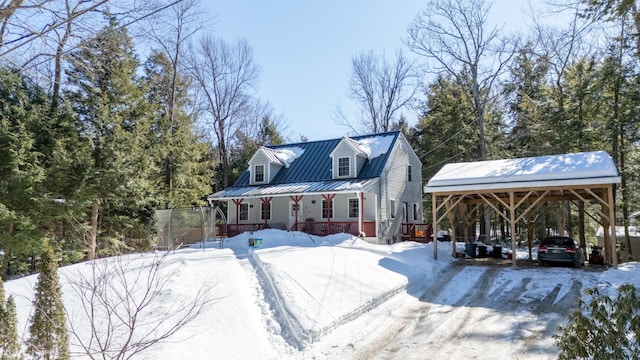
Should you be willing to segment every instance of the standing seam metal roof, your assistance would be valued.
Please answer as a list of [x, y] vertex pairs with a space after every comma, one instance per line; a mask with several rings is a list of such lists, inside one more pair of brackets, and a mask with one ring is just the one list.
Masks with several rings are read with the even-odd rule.
[[383, 136], [394, 136], [385, 154], [367, 160], [361, 169], [357, 177], [353, 179], [344, 179], [336, 180], [332, 178], [332, 165], [330, 155], [342, 139], [335, 139], [271, 146], [265, 148], [275, 150], [296, 147], [303, 149], [303, 153], [287, 167], [282, 168], [269, 184], [257, 186], [250, 186], [250, 173], [248, 169], [244, 171], [232, 186], [208, 197], [225, 197], [240, 196], [250, 188], [266, 188], [277, 185], [305, 183], [316, 183], [309, 192], [330, 191], [340, 186], [344, 186], [345, 181], [355, 183], [381, 176], [383, 170], [398, 137], [399, 131], [360, 136], [349, 138], [356, 141]]

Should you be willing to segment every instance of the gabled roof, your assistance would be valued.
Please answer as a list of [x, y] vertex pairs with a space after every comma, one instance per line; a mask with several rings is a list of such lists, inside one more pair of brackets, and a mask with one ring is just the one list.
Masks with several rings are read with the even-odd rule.
[[252, 157], [249, 162], [252, 162], [256, 155], [261, 152], [263, 153], [270, 163], [276, 164], [284, 167], [284, 163], [278, 158], [277, 154], [274, 150], [261, 146]]
[[334, 139], [264, 147], [277, 153], [297, 148], [297, 157], [286, 166], [282, 168], [269, 184], [250, 186], [250, 172], [246, 169], [232, 186], [209, 196], [209, 199], [259, 195], [279, 194], [286, 188], [287, 193], [319, 192], [342, 191], [346, 189], [354, 189], [371, 186], [372, 182], [367, 180], [377, 179], [381, 175], [389, 157], [390, 153], [400, 133], [399, 131], [361, 136], [351, 138], [368, 158], [356, 178], [336, 180], [332, 179], [332, 160], [330, 155], [342, 139]]
[[358, 141], [348, 137], [343, 137], [342, 141], [349, 145], [355, 152], [358, 155], [364, 157], [368, 157], [367, 149], [362, 145]]
[[620, 179], [618, 171], [611, 157], [604, 151], [578, 153], [511, 159], [456, 163], [447, 164], [430, 179], [424, 188], [424, 192], [431, 193], [466, 191], [540, 187], [608, 184], [619, 183]]

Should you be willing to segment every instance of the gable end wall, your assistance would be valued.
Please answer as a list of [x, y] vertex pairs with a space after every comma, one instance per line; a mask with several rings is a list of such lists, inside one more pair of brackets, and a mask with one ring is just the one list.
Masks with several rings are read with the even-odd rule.
[[[423, 223], [422, 210], [422, 164], [404, 136], [400, 134], [396, 142], [384, 169], [380, 184], [380, 229], [379, 237], [382, 242], [391, 243], [394, 239], [394, 234], [396, 242], [401, 240], [401, 224], [405, 222], [403, 215], [404, 202], [408, 203], [408, 217], [409, 223]], [[407, 165], [412, 165], [412, 181], [408, 183], [407, 174]], [[418, 207], [418, 219], [413, 221], [413, 203], [416, 203]], [[395, 200], [395, 218], [391, 219], [391, 213], [390, 204], [391, 200]]]

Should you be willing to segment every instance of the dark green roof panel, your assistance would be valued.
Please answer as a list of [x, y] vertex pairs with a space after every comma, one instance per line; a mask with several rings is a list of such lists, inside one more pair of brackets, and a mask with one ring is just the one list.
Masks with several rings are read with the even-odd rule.
[[[331, 165], [332, 167], [330, 154], [343, 139], [330, 139], [332, 140], [315, 141], [274, 146], [267, 147], [275, 150], [286, 148], [298, 147], [304, 150], [303, 154], [290, 164], [289, 168], [282, 168], [270, 183], [271, 185], [280, 184], [323, 181], [332, 180]], [[365, 162], [356, 179], [364, 179], [380, 177], [390, 154], [390, 152], [398, 138], [399, 131], [394, 132], [352, 137], [353, 140], [360, 141], [365, 139], [386, 136], [393, 136], [393, 140], [390, 143], [389, 149], [383, 154]], [[249, 185], [249, 171], [246, 169], [234, 184], [234, 187]]]

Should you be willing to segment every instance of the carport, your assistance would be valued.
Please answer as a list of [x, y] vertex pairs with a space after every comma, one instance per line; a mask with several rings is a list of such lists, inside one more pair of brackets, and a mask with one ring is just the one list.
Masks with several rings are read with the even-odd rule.
[[[617, 266], [615, 224], [615, 201], [613, 193], [614, 186], [621, 181], [618, 171], [611, 157], [604, 151], [596, 151], [536, 157], [447, 164], [430, 179], [424, 188], [424, 192], [432, 194], [433, 232], [437, 233], [440, 224], [446, 216], [450, 224], [461, 223], [465, 239], [469, 238], [466, 233], [473, 219], [487, 206], [506, 221], [509, 227], [512, 253], [514, 257], [513, 266], [516, 267], [516, 224], [521, 221], [530, 221], [532, 212], [545, 202], [569, 201], [573, 203], [580, 201], [595, 209], [596, 215], [587, 214], [604, 228], [604, 254], [606, 264]], [[456, 226], [452, 226], [453, 251], [456, 252]], [[438, 241], [434, 241], [434, 258], [437, 259], [437, 245]]]

